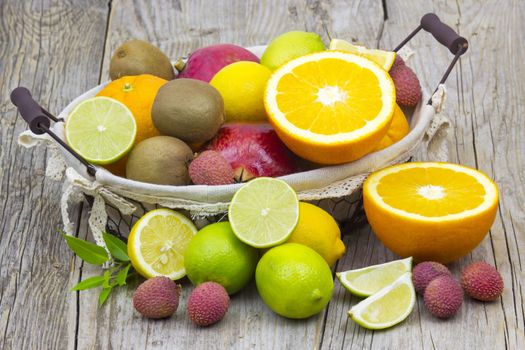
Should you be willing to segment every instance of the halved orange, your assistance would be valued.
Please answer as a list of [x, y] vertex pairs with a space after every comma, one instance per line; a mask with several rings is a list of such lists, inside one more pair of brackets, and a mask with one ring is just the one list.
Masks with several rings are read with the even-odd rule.
[[375, 149], [387, 131], [391, 122], [395, 103], [395, 90], [393, 82], [387, 72], [374, 62], [354, 54], [336, 51], [325, 51], [300, 57], [285, 64], [275, 71], [268, 82], [265, 93], [265, 106], [270, 121], [281, 139], [296, 154], [308, 160], [323, 164], [336, 164], [348, 162], [358, 159]]
[[455, 164], [428, 162], [424, 163], [409, 163], [397, 165], [383, 169], [370, 175], [363, 185], [364, 208], [368, 220], [374, 232], [384, 245], [402, 257], [413, 256], [416, 261], [438, 261], [444, 263], [451, 262], [468, 253], [478, 245], [488, 232], [494, 221], [498, 205], [498, 190], [495, 184], [484, 174], [474, 169]]
[[410, 132], [410, 127], [408, 121], [401, 109], [396, 103], [393, 116], [392, 121], [386, 135], [383, 138], [380, 142], [375, 151], [378, 151], [387, 147], [397, 142], [406, 136]]

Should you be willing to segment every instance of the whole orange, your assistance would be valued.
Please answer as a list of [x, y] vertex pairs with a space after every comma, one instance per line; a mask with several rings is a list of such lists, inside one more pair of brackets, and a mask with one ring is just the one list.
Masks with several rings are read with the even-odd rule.
[[[157, 93], [161, 86], [168, 82], [167, 80], [148, 74], [133, 76], [126, 76], [112, 81], [96, 95], [99, 96], [104, 96], [116, 99], [126, 105], [132, 112], [137, 125], [137, 132], [135, 145], [145, 139], [160, 135], [160, 133], [154, 126], [151, 116], [151, 109]], [[125, 176], [125, 167], [127, 156], [115, 163], [107, 165], [106, 168], [113, 173], [119, 176]]]

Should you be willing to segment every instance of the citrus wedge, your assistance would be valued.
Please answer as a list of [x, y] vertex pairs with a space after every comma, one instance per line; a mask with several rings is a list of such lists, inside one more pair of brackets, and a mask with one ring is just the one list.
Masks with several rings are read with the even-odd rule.
[[107, 164], [115, 162], [131, 150], [137, 133], [137, 128], [135, 120], [132, 113], [125, 105], [118, 101], [107, 97], [95, 97], [86, 100], [78, 104], [69, 115], [66, 122], [65, 129], [66, 138], [69, 146], [86, 160], [95, 164]]
[[332, 39], [329, 46], [329, 50], [336, 50], [348, 52], [356, 54], [364, 57], [373, 61], [382, 67], [384, 70], [389, 71], [393, 64], [396, 56], [395, 52], [381, 50], [375, 49], [369, 49], [363, 46], [354, 45], [344, 40], [338, 39]]
[[372, 174], [365, 182], [363, 188], [364, 209], [374, 232], [387, 247], [402, 257], [413, 256], [415, 261], [437, 261], [443, 263], [451, 262], [466, 254], [479, 244], [488, 232], [495, 218], [498, 205], [498, 191], [496, 185], [484, 174], [474, 169], [455, 164], [426, 162], [401, 164], [386, 168]]
[[412, 263], [412, 257], [404, 259], [393, 261], [387, 263], [370, 266], [364, 268], [346, 271], [344, 272], [338, 272], [336, 275], [343, 286], [350, 292], [358, 296], [367, 297], [377, 292], [383, 288], [391, 284], [402, 275], [411, 271]]
[[272, 178], [260, 177], [245, 184], [236, 192], [229, 207], [229, 221], [236, 236], [245, 243], [256, 248], [264, 248], [283, 243], [291, 234], [298, 222], [299, 214], [299, 204], [296, 192], [284, 181]]
[[336, 51], [324, 51], [296, 58], [282, 66], [273, 74], [268, 82], [265, 93], [265, 107], [271, 122], [282, 141], [296, 154], [311, 161], [324, 164], [336, 164], [348, 162], [359, 158], [375, 149], [387, 131], [391, 122], [395, 103], [395, 90], [394, 85], [388, 73], [375, 63], [367, 59], [354, 54]]
[[416, 296], [411, 277], [411, 273], [407, 272], [392, 283], [366, 299], [355, 305], [349, 310], [348, 314], [350, 318], [360, 325], [368, 329], [384, 329], [395, 325], [406, 319], [412, 311], [415, 303]]
[[157, 209], [148, 212], [136, 222], [132, 229], [128, 238], [128, 254], [134, 268], [144, 277], [149, 278], [156, 276], [165, 276], [174, 280], [179, 279], [185, 276], [184, 253], [192, 237], [196, 234], [197, 230], [193, 223], [185, 216], [175, 211], [167, 209]]

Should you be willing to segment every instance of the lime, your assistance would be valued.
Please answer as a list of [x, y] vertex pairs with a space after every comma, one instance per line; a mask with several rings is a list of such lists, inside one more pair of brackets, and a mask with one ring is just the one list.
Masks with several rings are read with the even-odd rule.
[[281, 316], [297, 319], [309, 317], [321, 311], [331, 299], [334, 285], [330, 268], [324, 259], [311, 248], [297, 243], [287, 243], [271, 249], [263, 255], [257, 266], [256, 273], [256, 283], [259, 294], [268, 307]]
[[391, 284], [403, 274], [411, 271], [412, 263], [412, 257], [408, 258], [371, 266], [364, 268], [346, 271], [337, 273], [336, 276], [344, 287], [353, 294], [365, 297], [369, 296], [377, 292], [383, 288]]
[[382, 289], [375, 294], [355, 305], [349, 310], [348, 314], [355, 322], [364, 327], [370, 329], [382, 329], [387, 328], [399, 323], [408, 317], [412, 311], [415, 303], [416, 298], [410, 272], [406, 272], [392, 284]]
[[200, 230], [192, 239], [185, 253], [185, 264], [188, 277], [195, 286], [206, 281], [213, 281], [219, 283], [227, 290], [228, 294], [234, 294], [243, 288], [253, 277], [259, 256], [259, 252], [255, 249], [241, 242], [234, 234], [228, 222], [221, 222], [209, 225]]
[[271, 75], [271, 71], [266, 67], [256, 62], [240, 61], [228, 65], [221, 69], [211, 80], [210, 84], [220, 92], [224, 102], [224, 114], [226, 122], [256, 122], [267, 121], [267, 117], [264, 105], [264, 93], [267, 82]]
[[293, 189], [284, 181], [272, 178], [260, 177], [245, 184], [236, 192], [229, 207], [229, 219], [234, 233], [240, 240], [253, 247], [264, 248], [276, 245], [286, 241], [298, 223], [299, 213], [299, 207], [297, 195]]
[[348, 52], [353, 53], [357, 55], [362, 56], [376, 63], [381, 66], [384, 70], [388, 71], [392, 66], [394, 62], [396, 56], [395, 52], [381, 50], [375, 49], [369, 49], [363, 46], [354, 45], [344, 40], [338, 39], [332, 39], [329, 46], [329, 50], [336, 50]]
[[315, 33], [299, 31], [292, 31], [283, 34], [274, 39], [267, 47], [261, 59], [261, 64], [267, 67], [271, 70], [275, 70], [289, 61], [298, 57], [308, 54], [325, 50], [325, 47], [319, 35]]
[[184, 277], [186, 273], [185, 268], [184, 253], [191, 239], [196, 234], [197, 230], [193, 223], [185, 216], [175, 211], [168, 209], [157, 209], [148, 212], [137, 221], [133, 227], [128, 238], [128, 254], [132, 264], [136, 271], [146, 278], [150, 278], [156, 276], [166, 276], [175, 280]]
[[313, 249], [322, 256], [331, 267], [345, 252], [345, 246], [341, 239], [341, 231], [335, 219], [326, 211], [310, 203], [299, 202], [299, 220], [297, 225], [288, 239], [286, 243], [297, 243], [305, 245]]
[[71, 148], [86, 160], [95, 164], [107, 164], [115, 162], [129, 152], [133, 146], [137, 131], [136, 123], [132, 113], [125, 105], [114, 99], [106, 97], [95, 97], [85, 100], [77, 105], [69, 115], [66, 122], [65, 131], [67, 142]]

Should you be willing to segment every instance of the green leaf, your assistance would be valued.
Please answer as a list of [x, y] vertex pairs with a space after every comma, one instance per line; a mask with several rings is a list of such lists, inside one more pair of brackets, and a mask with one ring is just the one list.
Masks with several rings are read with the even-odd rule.
[[104, 273], [103, 277], [103, 281], [102, 286], [104, 289], [108, 288], [112, 288], [112, 286], [110, 283], [111, 274], [110, 270], [106, 270]]
[[122, 270], [120, 270], [115, 279], [115, 283], [116, 283], [120, 286], [122, 286], [126, 284], [126, 282], [128, 275], [129, 270], [131, 266], [132, 265], [128, 263]]
[[95, 276], [86, 279], [80, 282], [70, 290], [72, 291], [85, 290], [97, 287], [101, 285], [103, 285], [102, 284], [104, 280], [104, 276]]
[[91, 264], [96, 265], [101, 265], [105, 262], [109, 260], [107, 253], [104, 248], [97, 245], [72, 236], [63, 235], [70, 249], [74, 251], [81, 259]]
[[102, 306], [107, 299], [112, 290], [112, 287], [108, 288], [105, 288], [100, 292], [99, 297], [99, 306]]
[[125, 242], [116, 237], [112, 235], [107, 233], [103, 233], [103, 237], [107, 247], [112, 256], [116, 259], [122, 261], [130, 261], [127, 253], [127, 246]]

